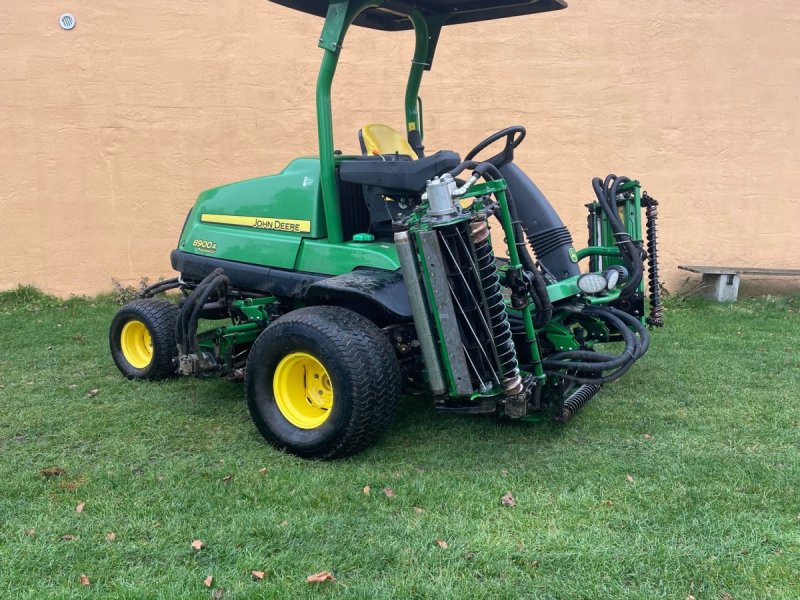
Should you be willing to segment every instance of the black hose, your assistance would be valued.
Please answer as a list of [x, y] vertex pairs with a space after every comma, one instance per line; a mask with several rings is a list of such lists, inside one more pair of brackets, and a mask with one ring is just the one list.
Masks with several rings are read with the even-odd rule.
[[[551, 376], [583, 384], [604, 384], [618, 379], [628, 371], [631, 367], [648, 349], [650, 340], [648, 331], [636, 318], [624, 312], [612, 307], [586, 306], [581, 309], [581, 313], [601, 318], [618, 330], [625, 343], [625, 348], [621, 355], [598, 354], [585, 351], [570, 351], [558, 353], [544, 360], [545, 374]], [[576, 374], [582, 372], [599, 373], [594, 376], [584, 376]], [[606, 371], [612, 371], [605, 375], [601, 374]], [[563, 360], [572, 358], [580, 360]], [[561, 371], [568, 370], [567, 374]]]
[[201, 315], [209, 298], [216, 292], [221, 301], [227, 294], [228, 285], [229, 279], [224, 275], [220, 274], [215, 277], [206, 288], [202, 295], [198, 297], [187, 325], [187, 336], [190, 347], [193, 352], [199, 352], [199, 342], [197, 336], [197, 327]]
[[545, 359], [543, 363], [544, 368], [567, 369], [573, 371], [607, 371], [617, 369], [625, 364], [636, 360], [638, 352], [636, 337], [623, 321], [612, 314], [599, 311], [594, 311], [590, 313], [609, 323], [623, 336], [625, 347], [622, 353], [614, 355], [577, 350], [560, 352]]
[[627, 281], [620, 291], [620, 298], [626, 298], [636, 291], [642, 279], [644, 270], [642, 249], [633, 242], [618, 214], [616, 200], [619, 186], [630, 181], [627, 177], [619, 177], [610, 173], [603, 182], [596, 176], [592, 181], [592, 185], [599, 203], [608, 221], [620, 252], [622, 258], [631, 274]]
[[[552, 319], [553, 309], [547, 290], [547, 283], [541, 271], [537, 266], [529, 253], [526, 241], [528, 237], [521, 224], [513, 195], [508, 187], [505, 192], [511, 218], [517, 252], [524, 272], [532, 274], [532, 283], [531, 296], [536, 310], [533, 324], [535, 329], [541, 329]], [[474, 174], [489, 181], [503, 178], [499, 170], [495, 165], [488, 161], [479, 163], [473, 160], [465, 160], [448, 173], [455, 178], [467, 169], [472, 169]]]
[[[546, 281], [541, 271], [536, 265], [529, 253], [527, 242], [528, 238], [521, 224], [513, 195], [510, 189], [506, 189], [505, 193], [510, 212], [517, 251], [524, 271], [531, 274], [533, 278], [533, 287], [531, 295], [533, 299], [536, 310], [534, 321], [534, 328], [538, 329], [543, 327], [552, 319], [553, 308], [549, 298]], [[485, 169], [484, 179], [488, 175], [490, 179], [502, 179], [502, 175], [497, 167], [490, 163], [483, 163], [488, 165]]]
[[201, 281], [189, 295], [184, 302], [181, 308], [176, 325], [176, 340], [180, 353], [184, 354], [188, 353], [188, 348], [186, 344], [187, 332], [187, 324], [191, 314], [190, 310], [195, 304], [198, 297], [204, 292], [211, 280], [220, 273], [216, 272], [222, 269], [217, 269]]
[[190, 350], [198, 352], [199, 346], [196, 334], [198, 321], [206, 303], [215, 291], [222, 302], [227, 294], [229, 280], [223, 273], [223, 268], [217, 268], [202, 280], [187, 298], [181, 309], [176, 327], [176, 340], [180, 353], [187, 354]]
[[158, 294], [181, 286], [182, 283], [178, 277], [158, 282], [142, 290], [138, 295], [139, 298], [150, 298]]

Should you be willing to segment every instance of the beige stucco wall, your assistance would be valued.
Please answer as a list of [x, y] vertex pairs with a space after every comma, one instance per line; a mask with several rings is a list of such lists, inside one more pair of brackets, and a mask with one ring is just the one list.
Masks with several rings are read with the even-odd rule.
[[[315, 45], [322, 21], [260, 0], [115, 1], [0, 2], [0, 290], [28, 282], [61, 295], [109, 290], [112, 276], [127, 283], [171, 274], [168, 258], [186, 213], [198, 192], [206, 187], [276, 171], [295, 155], [316, 153], [314, 87], [321, 52]], [[679, 262], [798, 267], [796, 182], [800, 180], [800, 7], [795, 0], [572, 0], [568, 11], [445, 29], [432, 72], [423, 80], [427, 147], [465, 151], [488, 133], [515, 122], [528, 126], [529, 135], [517, 158], [565, 217], [579, 243], [585, 241], [584, 203], [592, 198], [590, 178], [611, 171], [639, 178], [662, 205], [661, 240], [667, 284], [674, 289], [685, 277], [675, 269]], [[348, 38], [334, 89], [337, 147], [355, 152], [357, 127], [372, 120], [402, 125], [402, 91], [413, 44], [412, 34], [381, 34], [356, 28]], [[57, 17], [67, 9], [78, 18], [75, 30], [61, 31]]]

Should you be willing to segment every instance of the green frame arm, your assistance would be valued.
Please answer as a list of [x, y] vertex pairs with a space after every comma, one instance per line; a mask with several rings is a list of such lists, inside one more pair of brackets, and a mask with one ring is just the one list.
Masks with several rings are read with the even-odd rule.
[[[318, 46], [325, 51], [317, 80], [316, 93], [316, 103], [320, 166], [320, 183], [329, 243], [343, 243], [343, 238], [340, 201], [336, 184], [331, 97], [331, 88], [344, 38], [349, 27], [359, 14], [367, 8], [380, 6], [385, 0], [332, 0], [329, 5]], [[422, 116], [419, 109], [418, 96], [423, 72], [430, 69], [435, 48], [445, 18], [439, 17], [428, 20], [418, 10], [411, 10], [408, 16], [412, 23], [415, 33], [415, 49], [405, 93], [405, 132], [418, 131], [422, 140]]]
[[332, 0], [329, 6], [318, 45], [325, 50], [317, 81], [316, 92], [316, 104], [320, 162], [320, 182], [329, 243], [343, 243], [343, 237], [340, 205], [335, 176], [334, 144], [331, 103], [331, 89], [344, 37], [349, 26], [361, 11], [369, 7], [380, 6], [384, 0]]

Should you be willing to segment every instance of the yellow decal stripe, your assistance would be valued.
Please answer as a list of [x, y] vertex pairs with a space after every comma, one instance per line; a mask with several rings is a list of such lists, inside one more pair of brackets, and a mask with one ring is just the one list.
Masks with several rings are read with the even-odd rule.
[[282, 231], [297, 233], [310, 233], [311, 229], [311, 222], [307, 220], [301, 220], [266, 217], [245, 216], [213, 214], [202, 214], [200, 221], [206, 223], [223, 224], [255, 228], [260, 229]]

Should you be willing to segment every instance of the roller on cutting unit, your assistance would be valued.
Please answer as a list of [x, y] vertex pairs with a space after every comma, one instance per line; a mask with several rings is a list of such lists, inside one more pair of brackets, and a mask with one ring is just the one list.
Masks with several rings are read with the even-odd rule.
[[[276, 447], [306, 458], [333, 459], [353, 454], [373, 444], [390, 425], [402, 394], [426, 394], [440, 413], [490, 414], [516, 420], [568, 419], [609, 383], [623, 376], [649, 348], [649, 328], [662, 325], [656, 235], [657, 201], [641, 192], [638, 181], [615, 175], [590, 180], [595, 200], [588, 205], [588, 246], [576, 251], [569, 230], [536, 184], [513, 161], [527, 130], [519, 125], [503, 128], [462, 156], [449, 149], [426, 154], [419, 88], [424, 71], [430, 69], [443, 26], [457, 34], [458, 24], [555, 11], [567, 7], [563, 0], [485, 1], [422, 0], [415, 5], [393, 0], [273, 0], [278, 4], [325, 18], [319, 42], [323, 57], [317, 84], [318, 156], [294, 159], [279, 173], [203, 191], [187, 216], [171, 261], [179, 276], [151, 287], [117, 313], [110, 326], [110, 352], [121, 373], [132, 379], [159, 380], [180, 375], [244, 380], [250, 414], [259, 432]], [[402, 132], [383, 124], [367, 124], [356, 134], [362, 153], [350, 156], [334, 150], [330, 91], [345, 34], [351, 25], [386, 31], [414, 30], [416, 42], [405, 94]], [[491, 85], [480, 69], [467, 69], [456, 93], [468, 87]], [[177, 302], [154, 296], [173, 289], [179, 290]]]

